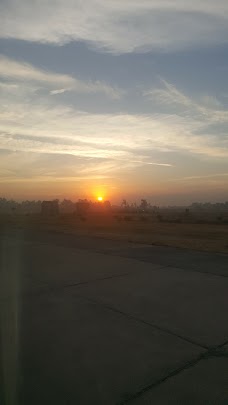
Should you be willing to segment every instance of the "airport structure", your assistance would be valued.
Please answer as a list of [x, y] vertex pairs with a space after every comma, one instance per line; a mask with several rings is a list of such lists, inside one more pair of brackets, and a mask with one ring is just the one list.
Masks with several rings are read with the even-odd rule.
[[58, 215], [59, 211], [59, 206], [58, 201], [54, 200], [55, 201], [43, 201], [41, 207], [41, 212], [43, 215], [50, 216]]

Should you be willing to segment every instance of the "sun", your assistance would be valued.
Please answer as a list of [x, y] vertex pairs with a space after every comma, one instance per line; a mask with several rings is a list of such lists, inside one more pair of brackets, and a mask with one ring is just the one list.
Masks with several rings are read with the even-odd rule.
[[100, 196], [96, 199], [100, 202], [102, 202], [103, 201], [103, 197]]

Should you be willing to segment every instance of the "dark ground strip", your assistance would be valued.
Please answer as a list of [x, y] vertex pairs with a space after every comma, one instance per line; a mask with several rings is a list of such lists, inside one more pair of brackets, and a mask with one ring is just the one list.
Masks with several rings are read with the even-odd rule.
[[[140, 244], [108, 238], [96, 236], [81, 236], [55, 231], [35, 231], [31, 235], [25, 234], [25, 239], [28, 239], [30, 243], [32, 238], [37, 245], [45, 245], [50, 244], [56, 246], [61, 245], [61, 246], [74, 249], [92, 251], [96, 253], [107, 255], [132, 259], [141, 262], [151, 263], [165, 267], [174, 267], [181, 270], [210, 274], [221, 277], [228, 277], [228, 271], [223, 274], [216, 273], [211, 270], [206, 271], [201, 269], [200, 264], [196, 264], [194, 263], [189, 266], [189, 255], [194, 254], [196, 257], [195, 261], [202, 264], [211, 265], [216, 258], [216, 268], [220, 264], [228, 270], [228, 255], [224, 254], [219, 254], [207, 252], [194, 251], [186, 249]], [[174, 261], [173, 254], [178, 257], [178, 253], [184, 255], [184, 259], [179, 264], [179, 260]], [[166, 253], [168, 254], [167, 260], [171, 261], [171, 263], [165, 263], [164, 252], [162, 254], [162, 249], [166, 249]], [[99, 246], [95, 246], [96, 242]], [[138, 248], [134, 249], [135, 245]]]

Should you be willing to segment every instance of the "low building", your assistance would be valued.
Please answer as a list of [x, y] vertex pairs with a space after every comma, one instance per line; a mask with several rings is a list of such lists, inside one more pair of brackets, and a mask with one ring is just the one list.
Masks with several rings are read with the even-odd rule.
[[77, 203], [75, 204], [76, 208], [76, 212], [80, 215], [85, 215], [91, 207], [91, 203], [86, 199], [82, 200], [83, 199], [79, 199]]
[[58, 215], [59, 213], [59, 206], [58, 201], [54, 200], [55, 201], [43, 201], [41, 205], [41, 214], [47, 216], [51, 216]]

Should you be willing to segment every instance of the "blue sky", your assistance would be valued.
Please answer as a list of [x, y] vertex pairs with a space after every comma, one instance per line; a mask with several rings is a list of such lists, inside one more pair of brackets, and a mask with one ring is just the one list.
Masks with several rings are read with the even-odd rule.
[[64, 198], [92, 197], [101, 193], [106, 197], [116, 201], [126, 198], [134, 201], [144, 196], [156, 204], [180, 204], [198, 200], [222, 201], [228, 199], [228, 143], [227, 139], [228, 117], [228, 2], [222, 1], [148, 0], [136, 1], [102, 0], [66, 1], [54, 0], [50, 1], [4, 0], [0, 6], [0, 180], [2, 193], [6, 196], [20, 199], [27, 198]]

